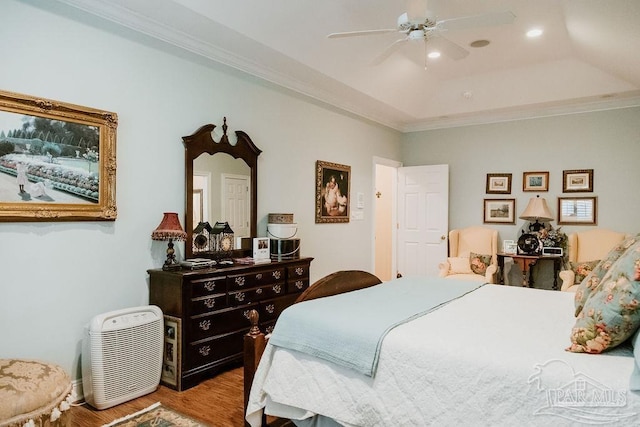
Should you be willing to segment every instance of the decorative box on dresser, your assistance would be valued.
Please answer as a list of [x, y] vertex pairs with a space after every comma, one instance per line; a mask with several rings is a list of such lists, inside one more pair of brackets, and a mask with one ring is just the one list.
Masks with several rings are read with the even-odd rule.
[[164, 271], [160, 269], [149, 270], [150, 280], [150, 292], [149, 303], [161, 308], [165, 316], [165, 344], [161, 382], [165, 385], [180, 390], [188, 389], [226, 368], [242, 361], [243, 353], [243, 337], [250, 325], [247, 314], [254, 308], [260, 313], [260, 326], [262, 330], [271, 331], [279, 314], [296, 300], [299, 294], [309, 287], [309, 271], [312, 258], [301, 258], [254, 265], [235, 265], [230, 267], [195, 270]]

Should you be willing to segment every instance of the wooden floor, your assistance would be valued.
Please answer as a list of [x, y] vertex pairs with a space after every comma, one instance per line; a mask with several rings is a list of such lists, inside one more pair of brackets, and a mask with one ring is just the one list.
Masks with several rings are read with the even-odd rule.
[[209, 425], [215, 427], [237, 427], [244, 426], [243, 413], [243, 372], [241, 367], [223, 373], [181, 393], [161, 385], [156, 391], [152, 393], [114, 407], [100, 411], [86, 405], [71, 408], [72, 420], [72, 426], [87, 427], [94, 427], [102, 425], [145, 408], [157, 402]]

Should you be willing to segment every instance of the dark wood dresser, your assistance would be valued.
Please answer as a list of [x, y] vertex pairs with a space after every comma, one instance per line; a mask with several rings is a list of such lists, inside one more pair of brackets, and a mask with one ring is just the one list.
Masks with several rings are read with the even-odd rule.
[[250, 327], [248, 312], [254, 308], [260, 313], [260, 326], [263, 331], [271, 331], [279, 314], [287, 307], [293, 303], [300, 293], [309, 287], [309, 271], [312, 257], [253, 265], [237, 265], [225, 268], [194, 270], [164, 271], [160, 269], [147, 270], [150, 276], [150, 290], [149, 303], [161, 308], [165, 317], [165, 343], [161, 383], [177, 390], [185, 390], [221, 371], [242, 361], [243, 353], [243, 337]]

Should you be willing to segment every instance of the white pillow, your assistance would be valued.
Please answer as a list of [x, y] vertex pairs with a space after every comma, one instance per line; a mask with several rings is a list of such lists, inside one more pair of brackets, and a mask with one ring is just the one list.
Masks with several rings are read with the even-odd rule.
[[469, 257], [449, 257], [447, 259], [449, 263], [450, 267], [449, 274], [468, 274], [472, 273]]

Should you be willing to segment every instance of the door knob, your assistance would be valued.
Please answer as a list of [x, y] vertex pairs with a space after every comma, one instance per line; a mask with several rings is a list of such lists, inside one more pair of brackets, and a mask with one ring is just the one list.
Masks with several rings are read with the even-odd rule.
[[441, 238], [441, 240], [446, 240], [446, 236], [444, 235], [442, 235]]

